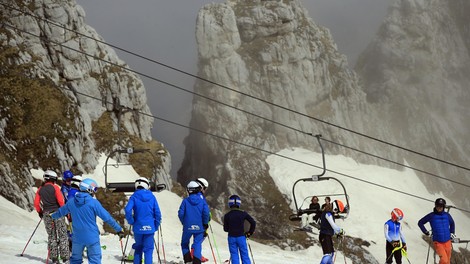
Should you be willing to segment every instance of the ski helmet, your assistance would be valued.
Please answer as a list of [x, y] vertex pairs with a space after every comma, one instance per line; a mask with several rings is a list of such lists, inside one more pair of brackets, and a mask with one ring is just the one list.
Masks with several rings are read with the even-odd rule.
[[237, 195], [231, 195], [229, 198], [228, 203], [229, 207], [233, 207], [234, 206], [239, 207], [241, 204], [241, 200], [239, 196]]
[[79, 187], [80, 191], [84, 192], [88, 192], [90, 194], [96, 193], [97, 189], [98, 189], [98, 185], [96, 181], [92, 179], [88, 178], [87, 178], [85, 179], [84, 179], [80, 182]]
[[150, 183], [148, 179], [143, 177], [139, 177], [141, 178], [136, 179], [135, 184], [135, 189], [142, 189], [149, 190], [150, 186]]
[[403, 219], [404, 215], [403, 211], [398, 208], [394, 208], [391, 212], [391, 217], [392, 221], [397, 222], [397, 221], [401, 221]]
[[336, 213], [342, 213], [344, 211], [345, 207], [343, 203], [341, 202], [343, 201], [338, 200], [334, 200], [332, 204], [333, 204], [333, 212]]
[[209, 185], [208, 181], [204, 178], [199, 178], [195, 181], [200, 184], [203, 190], [206, 190], [209, 186]]
[[199, 193], [200, 192], [202, 187], [195, 181], [190, 181], [188, 184], [186, 189], [187, 189], [188, 194], [190, 194]]
[[65, 181], [70, 180], [72, 179], [74, 175], [73, 174], [70, 170], [67, 170], [63, 172], [63, 178]]
[[71, 186], [75, 187], [75, 188], [79, 189], [80, 182], [82, 181], [82, 177], [78, 175], [74, 176], [72, 178]]
[[57, 173], [51, 170], [47, 170], [45, 171], [43, 176], [44, 180], [49, 181], [47, 180], [55, 181], [59, 178], [58, 177]]
[[446, 202], [445, 199], [441, 198], [437, 198], [439, 199], [436, 199], [435, 203], [435, 207], [444, 207], [446, 206]]

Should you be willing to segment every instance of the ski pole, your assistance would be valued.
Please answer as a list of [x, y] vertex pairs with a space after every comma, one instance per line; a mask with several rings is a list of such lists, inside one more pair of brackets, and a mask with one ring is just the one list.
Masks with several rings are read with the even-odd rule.
[[217, 264], [217, 262], [214, 252], [211, 241], [209, 236], [207, 236], [210, 246], [214, 260], [215, 263]]
[[344, 263], [347, 264], [345, 252], [344, 240], [344, 236], [341, 236], [341, 238], [342, 250], [344, 259]]
[[159, 229], [160, 231], [160, 235], [162, 243], [162, 250], [163, 254], [164, 262], [166, 264], [166, 258], [164, 246], [163, 235], [163, 233], [161, 225], [160, 225]]
[[42, 218], [40, 218], [40, 220], [34, 230], [26, 244], [20, 256], [24, 256], [23, 255], [30, 241], [34, 235], [36, 231], [42, 220]]
[[[121, 261], [121, 264], [123, 264], [124, 260], [125, 262], [126, 255], [125, 257], [125, 252], [127, 248], [129, 237], [130, 236], [128, 233], [126, 240], [126, 241], [123, 252], [121, 253], [123, 253]], [[129, 233], [132, 227], [132, 225], [129, 225]]]
[[223, 261], [222, 260], [220, 256], [216, 242], [214, 233], [212, 229], [212, 227], [209, 223], [209, 227], [211, 232], [212, 238], [214, 242], [214, 246], [216, 250], [218, 259], [219, 259], [219, 262]]
[[[157, 250], [157, 255], [159, 263], [161, 264], [162, 263], [161, 260], [159, 253], [159, 251], [157, 247], [157, 242], [156, 244], [155, 238], [153, 238], [155, 246], [156, 252]], [[157, 236], [158, 238], [158, 233]]]
[[426, 264], [428, 264], [430, 250], [431, 244], [429, 240], [429, 243], [427, 255]]
[[408, 256], [407, 252], [403, 247], [401, 250], [402, 256], [404, 256], [407, 260], [409, 264], [412, 264], [409, 259]]
[[247, 241], [250, 239], [247, 238], [246, 240], [248, 245], [251, 256], [253, 263], [254, 264], [255, 264], [255, 263], [251, 247], [250, 243]]

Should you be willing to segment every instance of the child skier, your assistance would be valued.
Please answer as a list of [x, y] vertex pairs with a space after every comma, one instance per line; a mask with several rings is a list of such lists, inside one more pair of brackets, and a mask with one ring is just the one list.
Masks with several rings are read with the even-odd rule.
[[[237, 195], [233, 195], [229, 197], [228, 203], [230, 210], [224, 217], [224, 231], [228, 233], [228, 242], [231, 259], [231, 263], [236, 264], [240, 264], [240, 257], [243, 264], [251, 264], [248, 252], [247, 243], [247, 238], [251, 236], [254, 232], [256, 227], [256, 222], [249, 214], [244, 211], [239, 209], [241, 202], [241, 198]], [[244, 226], [245, 220], [250, 223], [250, 227], [248, 232], [244, 232]]]
[[384, 232], [386, 240], [386, 263], [391, 264], [394, 257], [397, 264], [402, 264], [402, 256], [401, 249], [406, 250], [406, 243], [404, 235], [403, 236], [401, 225], [399, 221], [403, 220], [404, 215], [402, 211], [398, 208], [394, 208], [391, 213], [391, 218], [385, 223], [384, 228]]
[[[208, 181], [204, 178], [199, 178], [195, 180], [201, 187], [200, 197], [207, 203], [206, 197], [205, 196], [205, 192], [206, 192], [209, 185]], [[209, 259], [201, 255], [201, 262], [207, 262]], [[194, 249], [195, 248], [191, 247], [191, 257], [193, 257], [194, 253]], [[202, 243], [207, 236], [208, 234], [206, 229], [206, 233], [205, 231], [204, 236]], [[211, 218], [211, 213], [209, 211], [209, 222]], [[209, 223], [208, 223], [209, 225], [211, 224]]]
[[[188, 197], [183, 200], [178, 211], [178, 216], [183, 226], [183, 230], [181, 242], [181, 246], [184, 262], [185, 263], [201, 264], [202, 250], [202, 243], [207, 227], [208, 229], [209, 215], [209, 209], [207, 204], [203, 198], [202, 200], [200, 196], [201, 186], [195, 181], [190, 181], [187, 186]], [[189, 245], [191, 236], [193, 239], [194, 255], [192, 259]]]
[[142, 176], [135, 181], [135, 188], [136, 190], [129, 200], [125, 208], [125, 216], [128, 223], [133, 226], [133, 228], [135, 243], [133, 246], [134, 252], [134, 264], [142, 264], [142, 254], [144, 254], [145, 264], [153, 264], [154, 235], [160, 226], [161, 220], [161, 212], [157, 200], [150, 190], [150, 181]]
[[98, 184], [92, 179], [86, 178], [79, 185], [80, 192], [76, 193], [73, 199], [70, 200], [56, 212], [50, 216], [54, 219], [58, 219], [70, 213], [73, 219], [72, 225], [74, 230], [72, 244], [72, 255], [70, 259], [71, 264], [83, 263], [82, 255], [85, 248], [87, 248], [88, 264], [100, 264], [102, 256], [100, 243], [99, 230], [96, 221], [96, 216], [98, 216], [105, 222], [111, 226], [118, 234], [120, 239], [124, 238], [124, 234], [121, 227], [103, 207], [99, 201], [93, 197], [98, 188]]
[[72, 179], [74, 175], [73, 174], [70, 170], [68, 170], [63, 172], [63, 182], [61, 186], [61, 191], [64, 197], [65, 201], [66, 203], [68, 198], [68, 193], [71, 189], [71, 185]]
[[82, 180], [82, 177], [77, 175], [75, 176], [73, 176], [71, 182], [71, 187], [69, 191], [68, 192], [68, 196], [66, 197], [67, 201], [74, 198], [75, 194], [79, 191], [79, 185]]
[[344, 231], [339, 227], [335, 224], [334, 215], [340, 213], [344, 211], [344, 206], [342, 202], [338, 200], [336, 200], [331, 203], [326, 204], [320, 218], [320, 229], [319, 240], [321, 244], [323, 253], [324, 254], [320, 263], [321, 264], [333, 264], [335, 251], [334, 250], [333, 242], [332, 237], [335, 234], [340, 236], [344, 235]]
[[54, 212], [64, 205], [64, 198], [60, 190], [60, 187], [56, 184], [58, 177], [55, 171], [50, 170], [46, 170], [43, 176], [45, 182], [43, 186], [39, 187], [36, 193], [34, 203], [35, 208], [39, 215], [39, 217], [43, 219], [48, 237], [48, 248], [50, 251], [50, 258], [53, 263], [59, 263], [59, 251], [63, 261], [67, 261], [69, 257], [68, 237], [66, 224], [64, 219], [53, 220], [50, 216], [50, 213]]

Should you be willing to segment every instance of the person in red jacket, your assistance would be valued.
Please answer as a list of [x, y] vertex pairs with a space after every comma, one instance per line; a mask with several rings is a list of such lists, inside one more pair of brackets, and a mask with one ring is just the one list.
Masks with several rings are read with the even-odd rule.
[[64, 218], [61, 218], [54, 221], [51, 217], [50, 214], [58, 210], [62, 206], [64, 205], [64, 198], [59, 186], [56, 184], [58, 177], [55, 171], [50, 170], [46, 170], [43, 177], [45, 182], [36, 192], [34, 203], [35, 208], [39, 215], [39, 217], [43, 219], [48, 237], [48, 246], [50, 257], [53, 263], [59, 263], [59, 254], [64, 263], [68, 260], [70, 255], [69, 250], [69, 246], [66, 223]]

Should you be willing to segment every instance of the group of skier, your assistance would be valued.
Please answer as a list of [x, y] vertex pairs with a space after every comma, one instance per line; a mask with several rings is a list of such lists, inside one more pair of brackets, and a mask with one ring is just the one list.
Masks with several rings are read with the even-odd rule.
[[[320, 229], [319, 236], [319, 240], [324, 254], [320, 264], [330, 264], [334, 263], [335, 255], [332, 239], [333, 234], [342, 237], [344, 230], [337, 226], [334, 219], [339, 218], [338, 214], [343, 212], [344, 206], [340, 200], [336, 200], [331, 203], [329, 197], [325, 197], [325, 204], [320, 208], [318, 196], [313, 196], [308, 209], [304, 210], [301, 216], [301, 230], [311, 231], [311, 225]], [[431, 236], [436, 254], [440, 257], [439, 264], [450, 264], [451, 253], [452, 249], [452, 241], [455, 237], [455, 224], [451, 215], [447, 212], [445, 212], [446, 202], [443, 198], [438, 198], [435, 202], [435, 206], [432, 212], [426, 215], [418, 221], [418, 225], [422, 232], [427, 236]], [[397, 264], [402, 264], [402, 255], [406, 255], [407, 246], [400, 222], [404, 216], [403, 211], [398, 208], [394, 208], [391, 212], [391, 218], [384, 224], [384, 231], [386, 242], [386, 263], [393, 263], [393, 258]], [[427, 230], [425, 226], [428, 222], [431, 227], [432, 233]]]

